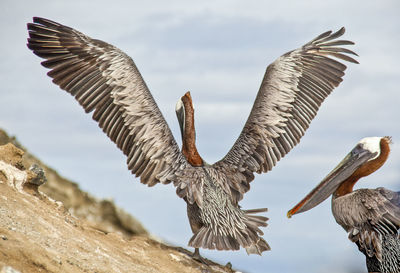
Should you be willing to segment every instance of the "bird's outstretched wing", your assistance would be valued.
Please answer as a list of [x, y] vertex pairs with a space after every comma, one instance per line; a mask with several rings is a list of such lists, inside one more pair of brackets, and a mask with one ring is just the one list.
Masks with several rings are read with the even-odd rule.
[[381, 187], [376, 189], [362, 189], [355, 191], [358, 192], [360, 197], [359, 204], [352, 209], [352, 217], [342, 218], [341, 219], [345, 225], [352, 227], [348, 230], [349, 234], [349, 239], [354, 242], [359, 246], [360, 250], [370, 257], [376, 256], [380, 261], [382, 258], [382, 237], [388, 235], [395, 235], [397, 238], [396, 244], [400, 244], [399, 232], [400, 226], [400, 192], [395, 192]]
[[127, 157], [128, 168], [134, 175], [139, 176], [142, 183], [152, 186], [159, 182], [166, 183], [181, 179], [176, 179], [177, 169], [184, 168], [188, 165], [179, 148], [166, 122], [146, 85], [132, 59], [123, 52], [115, 47], [102, 41], [91, 38], [71, 28], [43, 18], [33, 17], [33, 23], [28, 23], [29, 36], [27, 46], [38, 56], [46, 60], [41, 63], [45, 67], [51, 69], [48, 74], [58, 86], [71, 94], [88, 113], [93, 111], [93, 118], [107, 135], [123, 152]]
[[330, 30], [322, 34], [300, 48], [289, 52], [283, 55], [267, 67], [262, 83], [247, 121], [239, 137], [231, 149], [224, 158], [213, 165], [216, 169], [226, 174], [226, 182], [229, 186], [233, 197], [237, 201], [242, 199], [244, 193], [249, 190], [249, 184], [254, 178], [254, 172], [260, 173], [268, 171], [299, 142], [318, 110], [323, 101], [342, 80], [346, 66], [331, 57], [357, 63], [349, 54], [358, 55], [353, 52], [339, 46], [355, 44], [353, 42], [344, 40], [337, 40], [346, 30], [342, 28], [333, 34]]

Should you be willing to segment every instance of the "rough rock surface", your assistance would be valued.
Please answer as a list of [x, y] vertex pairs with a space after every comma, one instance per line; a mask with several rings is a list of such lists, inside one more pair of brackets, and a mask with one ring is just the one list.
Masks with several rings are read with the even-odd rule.
[[[22, 157], [24, 152], [10, 143], [0, 147], [0, 273], [51, 272], [181, 272], [233, 272], [230, 268], [224, 267], [209, 261], [210, 265], [204, 265], [192, 259], [184, 249], [171, 247], [155, 241], [148, 237], [144, 229], [136, 236], [130, 227], [126, 229], [118, 227], [109, 217], [105, 217], [106, 224], [87, 220], [93, 218], [99, 220], [104, 216], [92, 217], [84, 216], [80, 219], [70, 213], [70, 209], [60, 201], [56, 201], [42, 192], [42, 188], [52, 180], [55, 173], [49, 175], [48, 168], [35, 159]], [[79, 189], [75, 184], [67, 186], [75, 190], [68, 194], [76, 199], [98, 201], [83, 192], [83, 197], [73, 196]], [[102, 206], [90, 204], [96, 208], [88, 211], [99, 211], [103, 210]], [[42, 175], [41, 168], [45, 169], [48, 182], [41, 185], [46, 179]], [[25, 165], [31, 162], [36, 163], [38, 167], [30, 168]], [[66, 200], [70, 207], [77, 206], [75, 201]], [[114, 208], [114, 212], [119, 210], [111, 202], [106, 206]], [[0, 134], [0, 143], [5, 137]], [[114, 220], [120, 216], [112, 216]]]
[[72, 215], [80, 219], [84, 219], [94, 228], [107, 232], [119, 232], [127, 236], [136, 235], [147, 235], [148, 233], [139, 221], [121, 209], [115, 206], [113, 202], [109, 200], [100, 200], [81, 190], [77, 184], [62, 177], [53, 169], [45, 165], [41, 161], [31, 154], [13, 137], [9, 137], [5, 131], [0, 129], [0, 145], [11, 143], [20, 149], [23, 155], [22, 159], [0, 151], [0, 160], [20, 160], [16, 162], [7, 161], [12, 165], [18, 164], [19, 168], [29, 169], [33, 165], [38, 165], [44, 170], [47, 182], [39, 188], [40, 190], [51, 198], [62, 202]]

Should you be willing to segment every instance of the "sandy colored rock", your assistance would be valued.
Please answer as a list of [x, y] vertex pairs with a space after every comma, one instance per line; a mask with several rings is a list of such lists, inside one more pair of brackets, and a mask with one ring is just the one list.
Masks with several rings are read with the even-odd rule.
[[117, 233], [105, 233], [92, 228], [82, 221], [69, 214], [60, 203], [48, 199], [45, 195], [35, 196], [13, 188], [6, 182], [0, 182], [0, 268], [7, 266], [24, 273], [35, 272], [129, 272], [231, 272], [218, 265], [209, 267], [192, 260], [189, 256], [173, 248], [164, 245], [144, 236], [134, 236], [128, 239]]
[[[118, 209], [112, 202], [105, 200], [99, 201], [80, 191], [76, 184], [69, 182], [68, 189], [74, 189], [69, 195], [82, 202], [81, 204], [90, 208], [94, 207], [113, 216], [114, 220], [108, 219], [101, 214], [97, 215], [97, 227], [93, 221], [88, 221], [83, 217], [79, 219], [70, 213], [76, 201], [69, 201], [70, 207], [65, 206], [62, 202], [54, 200], [41, 191], [47, 184], [36, 183], [36, 189], [39, 185], [39, 191], [28, 191], [21, 185], [30, 184], [26, 179], [31, 179], [30, 169], [25, 166], [33, 161], [41, 167], [42, 163], [28, 154], [31, 158], [25, 159], [26, 153], [22, 161], [16, 159], [23, 155], [11, 143], [5, 146], [0, 146], [0, 172], [5, 174], [0, 180], [0, 273], [61, 272], [71, 273], [90, 272], [104, 273], [113, 272], [189, 272], [209, 273], [218, 272], [234, 272], [231, 268], [225, 267], [209, 261], [209, 265], [205, 265], [194, 260], [189, 256], [190, 252], [184, 249], [169, 246], [153, 240], [145, 232], [135, 236], [129, 235], [132, 231], [123, 225], [130, 226], [130, 222], [112, 226], [113, 221], [120, 221]], [[50, 176], [58, 176], [56, 172], [44, 166], [45, 174], [49, 170]], [[105, 218], [107, 223], [103, 224], [100, 220]], [[40, 176], [40, 169], [34, 172]], [[5, 136], [0, 133], [0, 141]], [[52, 187], [61, 187], [56, 183]], [[47, 181], [55, 181], [52, 177]]]
[[24, 169], [22, 162], [22, 157], [24, 153], [24, 151], [16, 147], [11, 143], [7, 143], [7, 144], [0, 146], [0, 160], [11, 165], [16, 167], [20, 169]]
[[[15, 137], [10, 137], [5, 131], [0, 129], [0, 145], [12, 146], [13, 152], [9, 151], [5, 152], [0, 152], [0, 160], [2, 160], [1, 154], [12, 165], [18, 165], [22, 169], [28, 169], [35, 164], [44, 170], [47, 181], [44, 185], [40, 186], [40, 190], [50, 197], [55, 200], [61, 201], [71, 214], [78, 218], [87, 220], [88, 224], [97, 229], [107, 232], [119, 232], [127, 236], [136, 235], [149, 235], [140, 222], [122, 209], [117, 207], [112, 201], [98, 199], [81, 190], [77, 184], [61, 176], [53, 169], [42, 162], [33, 155], [18, 142]], [[2, 178], [2, 174], [0, 171], [0, 181]], [[35, 176], [34, 172], [28, 175]]]

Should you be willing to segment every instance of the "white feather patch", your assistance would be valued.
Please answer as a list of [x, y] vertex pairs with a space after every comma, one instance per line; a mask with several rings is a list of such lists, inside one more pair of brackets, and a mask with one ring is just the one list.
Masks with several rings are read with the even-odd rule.
[[373, 158], [369, 160], [371, 160], [375, 159], [379, 156], [381, 151], [380, 142], [382, 138], [383, 137], [366, 137], [359, 141], [359, 144], [361, 144], [363, 148], [364, 149], [369, 151], [372, 153], [377, 153], [377, 155]]

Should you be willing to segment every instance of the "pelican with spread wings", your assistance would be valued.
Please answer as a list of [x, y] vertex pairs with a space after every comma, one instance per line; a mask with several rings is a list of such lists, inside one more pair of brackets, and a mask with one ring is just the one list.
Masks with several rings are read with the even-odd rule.
[[271, 248], [262, 237], [263, 233], [260, 228], [266, 226], [268, 218], [256, 214], [268, 209], [242, 210], [238, 203], [249, 189], [255, 173], [267, 172], [300, 141], [323, 101], [342, 80], [346, 66], [336, 59], [357, 63], [350, 55], [355, 53], [341, 46], [354, 44], [350, 41], [337, 39], [345, 33], [344, 27], [336, 32], [325, 32], [303, 46], [285, 54], [268, 66], [250, 114], [239, 137], [225, 157], [214, 164], [207, 164], [199, 154], [195, 145], [194, 111], [189, 91], [176, 104], [176, 112], [180, 126], [182, 139], [182, 151], [178, 146], [163, 116], [132, 59], [119, 49], [101, 40], [93, 39], [70, 27], [42, 18], [34, 17], [32, 22], [27, 25], [29, 33], [28, 46], [36, 55], [44, 59], [41, 65], [52, 70], [47, 73], [60, 88], [70, 93], [84, 109], [86, 113], [90, 113], [99, 126], [127, 157], [128, 169], [139, 178], [142, 183], [152, 186], [158, 183], [166, 184], [173, 182], [178, 196], [186, 200], [188, 216], [193, 233], [188, 245], [195, 248], [194, 256], [200, 259], [199, 248], [223, 250], [237, 250], [242, 246], [249, 253], [259, 254]]

